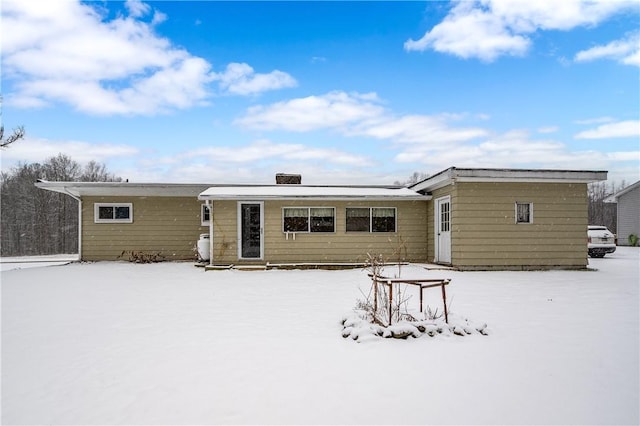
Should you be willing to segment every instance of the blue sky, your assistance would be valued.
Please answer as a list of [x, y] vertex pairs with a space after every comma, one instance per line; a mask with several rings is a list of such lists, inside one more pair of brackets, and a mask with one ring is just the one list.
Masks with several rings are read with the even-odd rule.
[[62, 152], [80, 162], [101, 161], [115, 174], [136, 182], [272, 183], [276, 172], [302, 173], [304, 183], [388, 184], [406, 179], [415, 171], [432, 174], [449, 167], [534, 168], [608, 170], [611, 181], [632, 183], [640, 179], [640, 1], [581, 1], [347, 2], [227, 2], [205, 1], [114, 2], [38, 1], [18, 2], [2, 1], [2, 120], [7, 130], [24, 124], [28, 137], [1, 152], [3, 172], [21, 162], [37, 162]]

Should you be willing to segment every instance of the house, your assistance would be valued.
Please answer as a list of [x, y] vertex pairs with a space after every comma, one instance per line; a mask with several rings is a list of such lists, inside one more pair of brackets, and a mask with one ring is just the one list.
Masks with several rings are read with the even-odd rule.
[[640, 234], [640, 181], [639, 181], [606, 198], [604, 202], [617, 203], [617, 240], [619, 245], [632, 245], [630, 240], [635, 239], [636, 245]]
[[411, 186], [303, 185], [298, 175], [278, 175], [275, 185], [153, 184], [121, 182], [37, 182], [39, 188], [68, 194], [79, 201], [80, 221], [80, 255], [82, 260], [114, 260], [125, 251], [159, 252], [169, 259], [194, 259], [196, 243], [201, 234], [210, 234], [210, 265], [339, 265], [362, 264], [368, 254], [381, 254], [389, 261], [436, 262], [467, 270], [484, 269], [579, 269], [587, 266], [586, 230], [587, 226], [587, 183], [606, 179], [607, 171], [587, 171], [502, 169], [464, 169], [452, 167]]

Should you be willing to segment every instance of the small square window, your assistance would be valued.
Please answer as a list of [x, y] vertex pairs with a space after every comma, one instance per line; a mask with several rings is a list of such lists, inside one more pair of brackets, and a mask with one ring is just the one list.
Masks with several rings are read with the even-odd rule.
[[94, 203], [94, 223], [133, 223], [133, 208], [131, 203]]
[[528, 203], [516, 202], [516, 209], [515, 213], [516, 217], [516, 223], [533, 223], [533, 203]]
[[207, 204], [202, 204], [201, 207], [201, 226], [209, 226], [211, 218], [210, 208]]

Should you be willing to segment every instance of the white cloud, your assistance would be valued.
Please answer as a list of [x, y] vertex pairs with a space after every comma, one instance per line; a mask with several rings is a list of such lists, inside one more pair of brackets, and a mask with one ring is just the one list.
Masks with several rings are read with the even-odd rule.
[[[400, 163], [423, 164], [426, 172], [436, 172], [449, 165], [454, 165], [459, 167], [522, 168], [574, 169], [611, 170], [619, 178], [619, 171], [624, 169], [629, 162], [637, 163], [640, 158], [640, 151], [606, 152], [592, 150], [582, 151], [573, 151], [566, 144], [552, 140], [540, 140], [532, 139], [527, 131], [515, 130], [503, 134], [495, 135], [479, 143], [469, 142], [457, 145], [455, 149], [447, 149], [418, 145], [409, 146], [398, 154], [395, 159]], [[626, 173], [624, 177], [628, 179], [637, 179], [640, 174], [640, 170], [636, 169], [634, 173]]]
[[384, 112], [384, 108], [379, 105], [374, 95], [368, 94], [348, 93], [337, 91], [318, 96], [312, 96], [285, 101], [266, 106], [256, 106], [249, 108], [245, 116], [236, 120], [236, 124], [255, 129], [270, 130], [284, 130], [298, 132], [304, 132], [322, 129], [344, 128], [350, 125], [381, 116]]
[[[230, 64], [225, 73], [215, 75], [208, 60], [193, 55], [157, 34], [154, 27], [166, 19], [165, 15], [139, 0], [130, 0], [124, 3], [129, 15], [108, 18], [96, 4], [69, 1], [33, 2], [8, 0], [2, 3], [2, 56], [5, 103], [19, 107], [44, 107], [58, 103], [67, 104], [79, 111], [97, 115], [149, 115], [206, 104], [212, 96], [210, 85], [217, 79], [229, 93], [246, 95], [295, 85], [295, 81], [290, 75], [278, 70], [265, 74], [257, 74], [247, 64]], [[151, 14], [151, 22], [145, 22]]]
[[636, 137], [640, 137], [640, 120], [628, 120], [619, 122], [603, 124], [593, 129], [586, 130], [574, 135], [574, 139], [598, 139], [613, 138]]
[[245, 116], [236, 120], [236, 124], [259, 130], [281, 130], [299, 132], [307, 132], [317, 130], [332, 130], [351, 137], [363, 136], [392, 141], [396, 143], [409, 143], [444, 144], [451, 142], [470, 140], [488, 134], [484, 129], [478, 128], [452, 127], [450, 122], [460, 118], [451, 114], [443, 114], [431, 116], [423, 115], [414, 115], [396, 116], [382, 106], [380, 100], [375, 93], [364, 94], [335, 91], [324, 95], [293, 99], [266, 106], [256, 106], [249, 108]]
[[186, 152], [180, 156], [184, 158], [191, 158], [206, 159], [213, 164], [226, 163], [251, 163], [276, 159], [281, 160], [322, 162], [335, 164], [357, 166], [372, 166], [371, 160], [364, 156], [351, 154], [334, 148], [316, 148], [301, 144], [274, 143], [268, 140], [260, 140], [245, 146], [235, 147], [215, 147], [199, 149]]
[[602, 117], [598, 117], [579, 120], [577, 120], [573, 123], [578, 124], [587, 125], [594, 124], [607, 123], [615, 121], [614, 117], [604, 116]]
[[124, 144], [94, 143], [90, 143], [82, 141], [57, 141], [45, 139], [31, 138], [27, 136], [22, 140], [9, 146], [9, 147], [0, 151], [2, 170], [6, 171], [20, 163], [41, 163], [50, 158], [56, 156], [61, 153], [67, 155], [72, 159], [80, 163], [86, 163], [93, 160], [104, 163], [114, 159], [130, 157], [139, 153], [137, 148]]
[[279, 70], [275, 70], [267, 74], [256, 74], [253, 68], [245, 63], [232, 63], [227, 65], [226, 70], [221, 73], [214, 74], [213, 79], [218, 80], [221, 88], [228, 93], [240, 95], [249, 95], [258, 94], [267, 91], [298, 86], [296, 80], [290, 75]]
[[209, 81], [210, 66], [206, 61], [172, 45], [168, 39], [160, 37], [154, 32], [153, 25], [164, 19], [161, 14], [154, 14], [152, 25], [140, 20], [151, 12], [151, 7], [137, 0], [125, 3], [130, 16], [121, 16], [108, 20], [101, 15], [99, 9], [72, 1], [56, 2], [3, 2], [2, 24], [4, 74], [13, 84], [15, 92], [6, 98], [15, 105], [43, 105], [59, 102], [68, 104], [80, 111], [95, 114], [151, 114], [177, 108], [185, 108], [204, 102], [208, 96], [206, 85]]
[[640, 32], [637, 32], [622, 39], [613, 41], [605, 45], [596, 46], [589, 49], [578, 52], [575, 56], [575, 61], [580, 62], [584, 62], [602, 59], [612, 59], [624, 64], [629, 65], [640, 66]]
[[443, 21], [435, 26], [418, 40], [407, 40], [403, 46], [409, 51], [422, 51], [429, 49], [465, 58], [478, 58], [484, 61], [490, 62], [503, 55], [519, 56], [525, 54], [531, 45], [530, 35], [539, 30], [569, 30], [579, 26], [591, 26], [596, 25], [617, 13], [638, 6], [636, 1], [619, 1], [599, 0], [593, 1], [571, 0], [548, 0], [526, 1], [500, 0], [457, 1]]
[[149, 13], [151, 9], [149, 5], [139, 0], [126, 0], [125, 5], [129, 12], [131, 16], [136, 18], [144, 16]]
[[443, 22], [437, 25], [417, 41], [411, 40], [405, 41], [404, 48], [409, 51], [423, 51], [429, 48], [442, 53], [449, 53], [465, 58], [477, 57], [488, 62], [495, 60], [498, 56], [507, 54], [512, 55], [523, 55], [529, 47], [530, 41], [525, 37], [512, 33], [506, 26], [501, 17], [477, 7], [473, 2], [462, 2], [457, 4]]
[[[155, 158], [147, 155], [143, 160], [138, 161], [135, 167], [116, 168], [115, 174], [137, 181], [161, 181], [228, 183], [272, 183], [276, 172], [302, 173], [304, 183], [342, 183], [353, 182], [359, 175], [362, 183], [373, 183], [366, 177], [371, 177], [371, 170], [376, 164], [374, 160], [366, 156], [331, 147], [326, 148], [300, 144], [274, 142], [270, 140], [258, 140], [245, 145], [229, 146], [218, 146], [188, 150], [176, 153], [170, 157]], [[379, 183], [390, 183], [388, 179]]]
[[554, 133], [558, 131], [560, 129], [556, 126], [548, 126], [546, 127], [542, 127], [537, 129], [538, 133], [545, 134]]

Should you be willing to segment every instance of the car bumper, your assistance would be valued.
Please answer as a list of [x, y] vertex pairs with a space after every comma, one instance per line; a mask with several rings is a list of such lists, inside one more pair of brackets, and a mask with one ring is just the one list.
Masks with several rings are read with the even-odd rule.
[[615, 246], [597, 246], [595, 247], [588, 247], [588, 253], [591, 254], [608, 254], [613, 253], [617, 250]]

